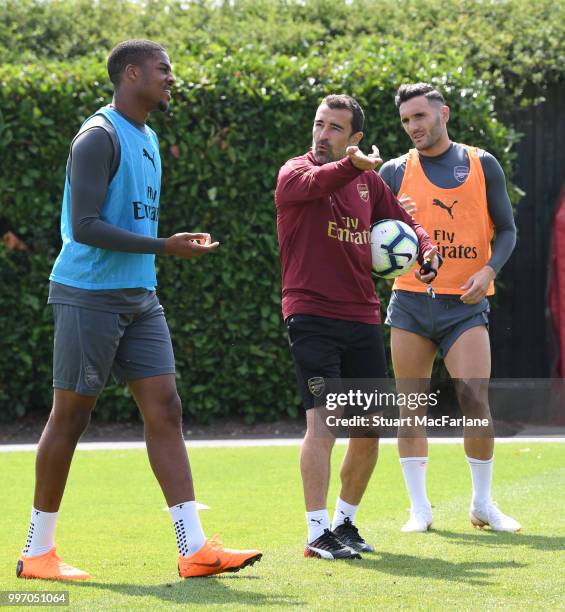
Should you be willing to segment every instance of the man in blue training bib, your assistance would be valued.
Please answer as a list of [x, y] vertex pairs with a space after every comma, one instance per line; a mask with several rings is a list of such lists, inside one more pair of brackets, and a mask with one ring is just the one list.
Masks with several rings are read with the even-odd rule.
[[148, 456], [169, 507], [179, 550], [178, 570], [181, 578], [236, 571], [262, 558], [258, 550], [229, 550], [206, 539], [198, 517], [191, 474], [182, 433], [182, 405], [176, 389], [173, 348], [163, 309], [156, 295], [155, 254], [166, 254], [188, 259], [203, 255], [220, 246], [207, 233], [180, 233], [167, 238], [158, 238], [159, 203], [161, 184], [161, 165], [157, 136], [145, 123], [150, 112], [167, 110], [175, 81], [168, 56], [162, 46], [148, 40], [128, 40], [114, 47], [107, 61], [108, 72], [115, 89], [113, 101], [85, 121], [71, 145], [67, 166], [61, 220], [62, 248], [50, 276], [49, 303], [53, 307], [55, 326], [53, 370], [54, 401], [50, 417], [38, 444], [35, 492], [29, 533], [16, 570], [19, 577], [67, 580], [86, 580], [89, 574], [62, 562], [55, 552], [54, 530], [74, 450], [111, 372], [118, 382], [127, 383], [143, 416]]

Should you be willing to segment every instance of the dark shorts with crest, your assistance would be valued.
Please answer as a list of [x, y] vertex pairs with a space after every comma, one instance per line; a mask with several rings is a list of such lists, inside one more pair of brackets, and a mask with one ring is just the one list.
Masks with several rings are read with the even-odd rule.
[[64, 304], [53, 304], [54, 321], [53, 388], [69, 390], [82, 395], [97, 396], [102, 392], [110, 375], [120, 384], [133, 380], [175, 373], [175, 363], [172, 344], [163, 309], [156, 298], [154, 304], [145, 311], [134, 314], [121, 314], [90, 309]]
[[337, 381], [341, 379], [380, 379], [387, 378], [387, 369], [381, 325], [335, 319], [320, 316], [296, 314], [287, 318], [286, 323], [291, 353], [294, 361], [298, 384], [306, 410], [323, 405], [327, 389], [325, 384], [326, 380]]

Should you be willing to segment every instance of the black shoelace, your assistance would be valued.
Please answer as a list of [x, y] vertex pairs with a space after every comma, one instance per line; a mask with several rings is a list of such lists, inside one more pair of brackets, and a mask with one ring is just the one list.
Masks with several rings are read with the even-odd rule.
[[344, 547], [343, 543], [337, 538], [333, 532], [328, 529], [325, 529], [322, 535], [316, 540], [311, 544], [324, 550], [330, 550]]

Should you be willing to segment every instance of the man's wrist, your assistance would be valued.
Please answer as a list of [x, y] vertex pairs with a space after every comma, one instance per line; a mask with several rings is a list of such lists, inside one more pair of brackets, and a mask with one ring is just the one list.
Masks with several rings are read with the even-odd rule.
[[157, 245], [156, 254], [160, 255], [162, 254], [167, 255], [171, 254], [168, 248], [167, 247], [167, 242], [170, 238], [157, 238]]
[[362, 172], [366, 171], [364, 169], [359, 167], [354, 163], [352, 158], [348, 156], [347, 159], [348, 160], [350, 165], [358, 172]]
[[487, 264], [487, 265], [484, 266], [484, 270], [488, 272], [490, 277], [491, 277], [491, 280], [495, 280], [495, 279], [497, 275], [497, 271], [491, 266]]
[[354, 163], [352, 158], [348, 156], [347, 159], [352, 167], [356, 170], [360, 170]]

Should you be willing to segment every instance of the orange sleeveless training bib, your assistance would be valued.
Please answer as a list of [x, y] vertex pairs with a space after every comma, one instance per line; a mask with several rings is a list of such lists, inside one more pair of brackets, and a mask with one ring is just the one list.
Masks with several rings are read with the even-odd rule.
[[[413, 217], [427, 231], [445, 261], [432, 284], [435, 292], [439, 294], [463, 294], [461, 287], [469, 277], [487, 264], [491, 254], [491, 244], [494, 234], [494, 226], [488, 212], [485, 179], [476, 148], [464, 145], [468, 153], [470, 166], [468, 176], [460, 186], [450, 189], [445, 189], [435, 186], [426, 176], [420, 163], [417, 149], [411, 149], [408, 155], [404, 177], [398, 195], [407, 194], [417, 203], [417, 210]], [[419, 292], [425, 292], [428, 287], [415, 278], [411, 272], [395, 279], [394, 289]], [[487, 295], [494, 294], [494, 283], [490, 283]], [[463, 173], [467, 168], [462, 167], [458, 170]]]

